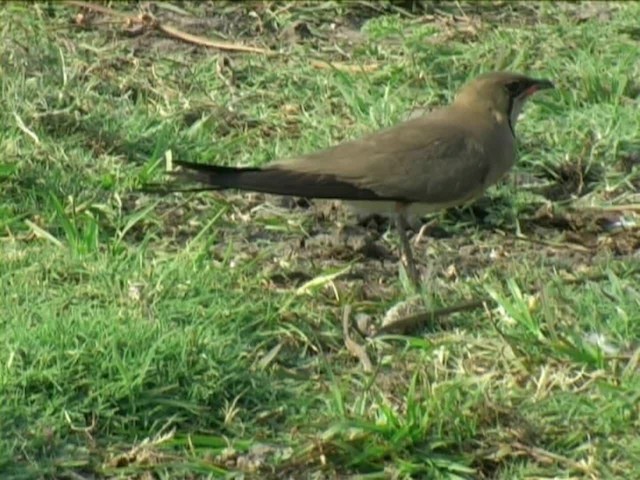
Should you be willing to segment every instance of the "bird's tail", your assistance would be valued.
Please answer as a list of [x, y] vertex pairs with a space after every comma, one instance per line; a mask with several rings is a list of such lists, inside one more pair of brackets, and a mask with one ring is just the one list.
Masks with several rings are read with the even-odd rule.
[[[142, 191], [153, 193], [197, 192], [228, 189], [231, 188], [242, 189], [239, 185], [239, 177], [244, 173], [251, 171], [256, 172], [260, 170], [256, 168], [241, 168], [210, 165], [184, 161], [173, 161], [173, 165], [181, 168], [177, 170], [172, 170], [167, 173], [173, 177], [173, 182], [157, 183], [153, 183], [149, 182], [144, 184]], [[199, 187], [184, 187], [185, 183], [200, 183]]]
[[175, 188], [171, 185], [149, 184], [147, 191], [161, 192], [165, 193], [180, 191], [201, 191], [233, 189], [281, 195], [297, 196], [311, 198], [377, 200], [381, 199], [371, 190], [361, 188], [351, 183], [338, 179], [334, 175], [303, 172], [282, 168], [272, 168], [233, 167], [219, 166], [182, 161], [174, 161], [175, 165], [179, 166], [180, 170], [170, 173], [177, 179], [180, 184], [184, 181], [198, 183], [204, 186], [192, 188]]

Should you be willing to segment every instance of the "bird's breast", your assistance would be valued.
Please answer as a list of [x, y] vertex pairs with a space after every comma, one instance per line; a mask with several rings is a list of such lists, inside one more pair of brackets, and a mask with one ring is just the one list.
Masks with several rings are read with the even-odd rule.
[[507, 131], [503, 128], [497, 131], [493, 136], [492, 142], [488, 144], [485, 153], [491, 161], [488, 163], [489, 168], [483, 182], [483, 187], [486, 188], [494, 184], [498, 181], [514, 166], [516, 158], [516, 149], [515, 140], [510, 131]]

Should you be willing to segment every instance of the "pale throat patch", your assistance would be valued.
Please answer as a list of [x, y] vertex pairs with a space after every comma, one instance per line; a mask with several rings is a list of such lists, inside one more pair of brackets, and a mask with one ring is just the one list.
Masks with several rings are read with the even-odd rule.
[[510, 115], [510, 120], [511, 124], [515, 129], [515, 125], [522, 111], [527, 98], [527, 96], [521, 96], [523, 97], [518, 97], [514, 99]]

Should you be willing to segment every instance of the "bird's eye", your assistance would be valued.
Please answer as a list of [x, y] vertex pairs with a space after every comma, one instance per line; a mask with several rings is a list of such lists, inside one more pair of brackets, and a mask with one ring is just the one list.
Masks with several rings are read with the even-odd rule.
[[507, 83], [505, 86], [508, 92], [511, 97], [518, 97], [526, 91], [532, 86], [532, 82], [526, 78], [521, 80], [517, 80]]
[[508, 84], [507, 82], [506, 87], [511, 97], [512, 96], [517, 96], [524, 90], [525, 86], [522, 81], [514, 81], [509, 83]]

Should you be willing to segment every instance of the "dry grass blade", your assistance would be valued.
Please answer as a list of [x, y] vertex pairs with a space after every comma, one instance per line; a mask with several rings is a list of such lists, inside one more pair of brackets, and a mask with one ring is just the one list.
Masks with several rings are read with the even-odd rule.
[[375, 71], [379, 69], [379, 64], [375, 63], [360, 65], [353, 65], [347, 64], [340, 62], [331, 62], [319, 60], [311, 59], [310, 63], [312, 67], [323, 70], [326, 69], [334, 69], [342, 72], [351, 73], [369, 73]]
[[349, 333], [351, 324], [350, 320], [351, 308], [350, 306], [346, 306], [343, 313], [342, 325], [343, 327], [343, 333], [345, 346], [352, 355], [359, 359], [363, 366], [364, 371], [368, 373], [373, 372], [373, 365], [364, 347], [360, 345], [351, 338]]

